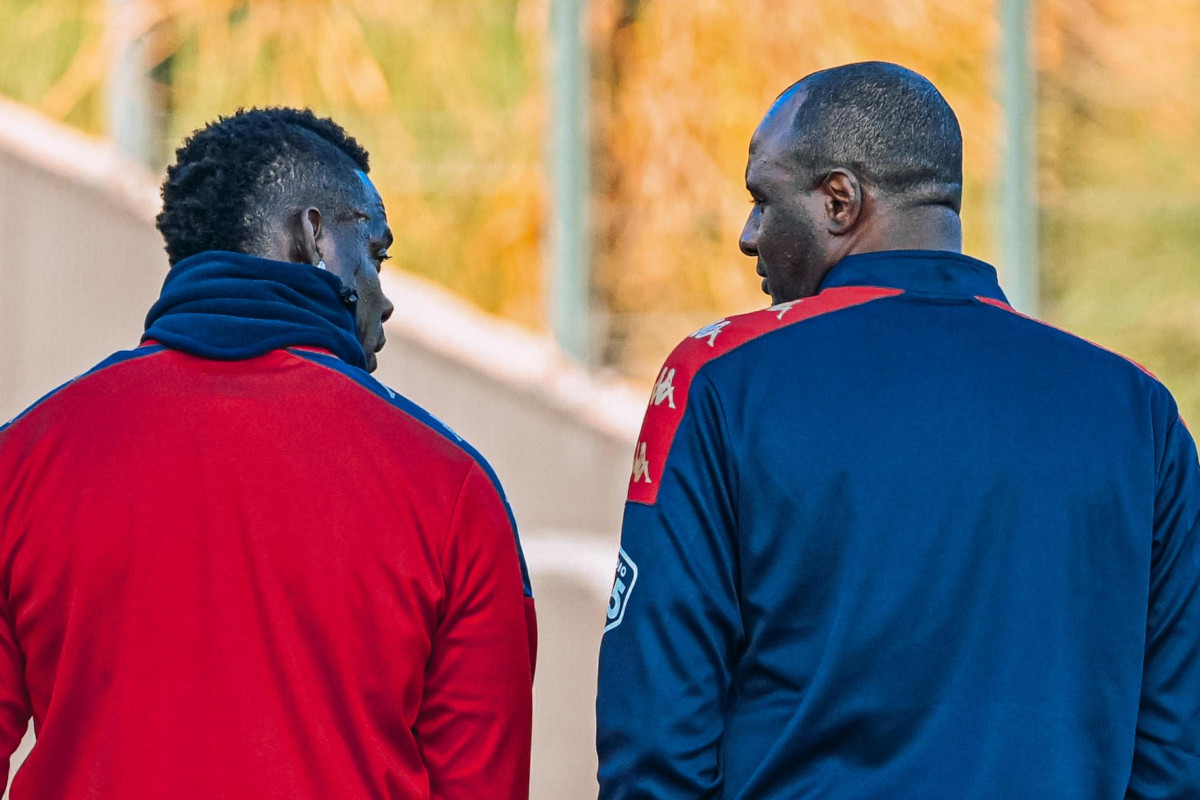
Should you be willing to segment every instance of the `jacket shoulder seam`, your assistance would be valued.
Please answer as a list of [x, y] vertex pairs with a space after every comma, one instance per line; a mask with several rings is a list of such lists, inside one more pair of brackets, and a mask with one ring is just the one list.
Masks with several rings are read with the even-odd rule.
[[27, 407], [10, 420], [0, 425], [0, 435], [15, 426], [28, 416], [59, 396], [65, 391], [103, 372], [107, 372], [125, 364], [164, 352], [169, 349], [162, 345], [151, 345], [117, 352], [90, 369], [59, 385]]
[[[403, 399], [433, 419], [432, 415], [419, 406], [368, 375], [364, 375], [365, 381], [347, 373], [332, 365], [323, 362], [327, 359], [342, 361], [336, 356], [309, 350], [299, 354], [289, 347], [284, 350], [294, 357], [306, 362], [314, 364], [340, 377], [370, 395], [394, 412], [415, 423], [452, 445], [456, 451], [467, 457], [470, 462], [477, 463], [478, 457], [460, 436], [442, 422], [443, 430], [398, 404], [395, 399]], [[367, 385], [366, 380], [379, 388]], [[351, 364], [345, 367], [353, 368]], [[314, 355], [320, 358], [309, 357]]]
[[1123, 354], [1080, 335], [1040, 319], [1021, 313], [1007, 304], [1000, 301], [985, 297], [975, 297], [978, 302], [1008, 313], [1033, 325], [1059, 334], [1063, 337], [1085, 345], [1095, 350], [1106, 354], [1126, 364], [1134, 367], [1143, 374], [1153, 380], [1156, 384], [1165, 388], [1164, 384], [1151, 370], [1135, 360]]
[[686, 414], [692, 385], [706, 367], [751, 342], [809, 320], [829, 315], [878, 300], [904, 295], [903, 289], [855, 286], [830, 288], [815, 296], [776, 305], [763, 310], [726, 318], [702, 328], [685, 338], [669, 355], [656, 380], [635, 448], [633, 465], [626, 501], [650, 505], [656, 504], [661, 480], [674, 438]]

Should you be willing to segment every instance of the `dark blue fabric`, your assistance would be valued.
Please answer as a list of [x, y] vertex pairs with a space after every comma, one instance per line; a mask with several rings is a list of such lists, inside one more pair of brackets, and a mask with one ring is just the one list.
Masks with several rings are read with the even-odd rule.
[[483, 455], [441, 420], [404, 396], [396, 392], [361, 369], [356, 369], [323, 354], [294, 349], [293, 354], [341, 373], [401, 411], [419, 421], [453, 443], [469, 455], [481, 468], [492, 484], [503, 504], [513, 532], [526, 596], [533, 597], [532, 584], [518, 533], [515, 517], [497, 474]]
[[975, 299], [1002, 297], [991, 268], [961, 256], [935, 253], [881, 253], [849, 258], [831, 272], [824, 287], [863, 285], [902, 288], [906, 293], [796, 322], [709, 361], [693, 379], [653, 505], [626, 504], [620, 567], [637, 576], [613, 595], [623, 614], [603, 637], [597, 710], [601, 800], [1180, 800], [1200, 798], [1200, 468], [1196, 448], [1167, 389], [1132, 363], [1068, 334]]
[[853, 255], [844, 259], [825, 276], [820, 289], [848, 286], [872, 286], [903, 289], [906, 293], [969, 298], [982, 297], [1008, 302], [997, 281], [997, 272], [991, 265], [968, 256], [937, 251], [888, 251]]
[[356, 336], [354, 305], [341, 301], [342, 284], [336, 276], [309, 265], [280, 262], [233, 252], [210, 251], [182, 260], [172, 267], [166, 279], [159, 299], [148, 312], [143, 340], [155, 340], [171, 348], [207, 358], [225, 360], [243, 360], [290, 346], [311, 346], [328, 350], [351, 365], [365, 369], [368, 360]]

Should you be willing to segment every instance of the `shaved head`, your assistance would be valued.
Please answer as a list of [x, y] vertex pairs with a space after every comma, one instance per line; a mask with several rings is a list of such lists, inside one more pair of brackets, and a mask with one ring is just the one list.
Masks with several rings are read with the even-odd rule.
[[813, 73], [789, 87], [775, 103], [780, 114], [771, 119], [786, 126], [778, 132], [792, 138], [791, 152], [798, 166], [808, 171], [813, 182], [837, 167], [847, 168], [882, 193], [921, 204], [943, 205], [959, 212], [962, 200], [962, 134], [956, 115], [934, 85], [921, 75], [899, 65], [882, 62], [860, 62]]
[[746, 185], [754, 205], [738, 243], [743, 253], [754, 257], [764, 292], [777, 304], [816, 294], [827, 271], [842, 258], [855, 253], [902, 249], [961, 250], [962, 136], [956, 116], [938, 90], [924, 77], [899, 65], [867, 61], [816, 72], [798, 81], [777, 97], [752, 137], [746, 171]]

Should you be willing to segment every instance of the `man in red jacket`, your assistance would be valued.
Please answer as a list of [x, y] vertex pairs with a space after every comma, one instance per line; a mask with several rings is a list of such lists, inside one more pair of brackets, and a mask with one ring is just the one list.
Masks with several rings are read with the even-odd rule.
[[49, 395], [0, 430], [0, 757], [6, 762], [33, 716], [38, 741], [13, 782], [12, 800], [43, 798], [370, 798], [508, 800], [527, 797], [535, 633], [532, 599], [511, 513], [495, 475], [480, 455], [434, 418], [369, 376], [391, 308], [377, 277], [392, 237], [363, 149], [336, 124], [301, 110], [244, 111], [200, 130], [181, 148], [165, 182], [159, 223], [172, 267], [139, 347], [114, 356]]

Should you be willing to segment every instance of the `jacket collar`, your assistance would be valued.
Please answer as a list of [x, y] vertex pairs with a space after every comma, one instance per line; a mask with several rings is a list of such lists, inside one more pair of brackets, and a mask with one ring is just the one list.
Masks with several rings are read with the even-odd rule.
[[356, 335], [354, 302], [343, 302], [341, 281], [334, 275], [309, 265], [286, 263], [233, 252], [207, 251], [177, 262], [167, 274], [160, 297], [148, 313], [143, 341], [151, 340], [205, 358], [228, 360], [247, 359], [289, 346], [307, 346], [325, 349], [351, 365], [366, 369], [366, 357]]
[[845, 286], [869, 286], [901, 289], [908, 293], [961, 298], [984, 297], [1008, 303], [999, 285], [995, 268], [986, 263], [962, 254], [949, 251], [915, 250], [897, 250], [851, 255], [834, 265], [822, 281], [821, 289]]

